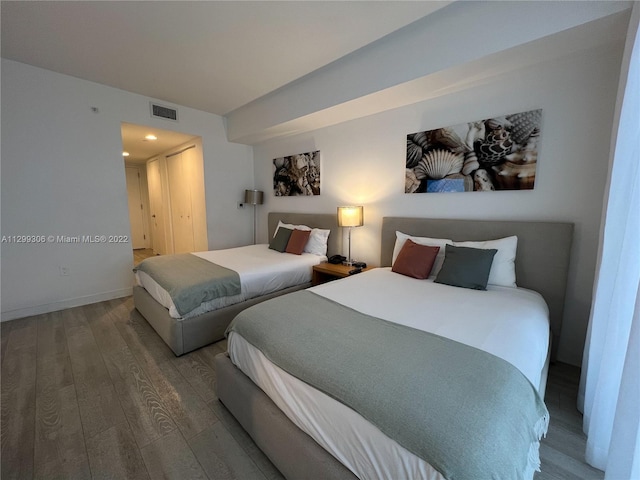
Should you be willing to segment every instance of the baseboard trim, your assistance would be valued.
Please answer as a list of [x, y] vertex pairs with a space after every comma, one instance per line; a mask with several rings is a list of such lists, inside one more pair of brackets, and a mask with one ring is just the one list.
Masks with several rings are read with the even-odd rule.
[[47, 304], [23, 308], [7, 311], [2, 311], [0, 320], [1, 322], [37, 315], [53, 312], [70, 308], [124, 297], [132, 295], [132, 287], [127, 288], [64, 300]]

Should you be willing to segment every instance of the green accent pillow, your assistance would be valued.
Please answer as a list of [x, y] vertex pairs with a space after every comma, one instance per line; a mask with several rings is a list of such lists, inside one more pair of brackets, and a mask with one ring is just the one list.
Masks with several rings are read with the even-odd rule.
[[269, 244], [269, 248], [277, 251], [281, 253], [285, 251], [293, 230], [284, 227], [280, 227], [277, 231], [275, 236], [271, 240]]
[[494, 257], [498, 250], [494, 249], [481, 249], [465, 247], [456, 247], [452, 245], [446, 245], [444, 262], [434, 282], [444, 284], [465, 288], [480, 290], [486, 290], [488, 279]]

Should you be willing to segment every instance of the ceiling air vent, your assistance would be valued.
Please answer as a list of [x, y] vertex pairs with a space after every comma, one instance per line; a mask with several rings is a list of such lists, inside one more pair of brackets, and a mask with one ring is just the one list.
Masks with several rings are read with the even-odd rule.
[[153, 117], [166, 119], [167, 120], [178, 121], [178, 117], [177, 110], [172, 108], [153, 103], [151, 103], [151, 116]]

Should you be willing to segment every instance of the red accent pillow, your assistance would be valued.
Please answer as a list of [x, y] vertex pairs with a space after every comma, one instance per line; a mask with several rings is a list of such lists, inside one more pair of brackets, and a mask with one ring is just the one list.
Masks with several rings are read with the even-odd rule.
[[301, 230], [295, 229], [292, 233], [287, 244], [285, 251], [286, 253], [290, 253], [298, 255], [302, 254], [311, 233], [311, 230]]
[[392, 267], [392, 271], [400, 274], [419, 279], [424, 279], [428, 278], [434, 263], [440, 247], [423, 245], [418, 244], [409, 239], [407, 239], [399, 253]]

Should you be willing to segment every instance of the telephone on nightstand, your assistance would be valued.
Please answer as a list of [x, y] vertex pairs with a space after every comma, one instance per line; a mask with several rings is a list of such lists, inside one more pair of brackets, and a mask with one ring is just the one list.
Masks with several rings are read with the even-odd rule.
[[340, 264], [345, 261], [346, 261], [346, 257], [345, 257], [341, 255], [334, 255], [328, 258], [328, 262], [332, 264]]

